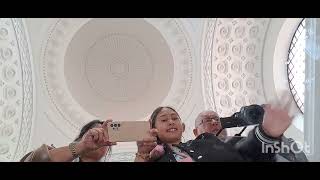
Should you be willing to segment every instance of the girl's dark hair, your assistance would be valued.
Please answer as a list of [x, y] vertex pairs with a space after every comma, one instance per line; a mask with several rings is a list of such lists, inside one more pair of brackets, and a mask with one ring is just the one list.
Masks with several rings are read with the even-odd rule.
[[179, 115], [175, 109], [171, 107], [167, 106], [161, 107], [161, 106], [157, 108], [156, 108], [151, 115], [149, 120], [151, 125], [151, 128], [155, 128], [155, 126], [156, 118], [163, 108], [167, 108], [172, 110], [178, 115], [179, 119], [181, 119]]
[[81, 140], [84, 134], [91, 129], [94, 128], [95, 125], [98, 124], [103, 124], [103, 121], [98, 120], [94, 120], [90, 122], [83, 126], [81, 130], [80, 129], [80, 133], [74, 141], [78, 141]]

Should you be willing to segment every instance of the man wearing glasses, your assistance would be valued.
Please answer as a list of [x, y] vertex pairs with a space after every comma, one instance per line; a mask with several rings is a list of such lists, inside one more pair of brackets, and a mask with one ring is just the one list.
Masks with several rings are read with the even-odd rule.
[[[197, 137], [202, 134], [205, 133], [210, 133], [216, 135], [221, 129], [220, 118], [218, 114], [216, 112], [207, 110], [208, 111], [204, 111], [199, 114], [195, 121], [195, 127], [193, 130], [194, 135]], [[301, 151], [297, 153], [291, 151], [289, 152], [284, 152], [276, 153], [276, 161], [279, 162], [308, 162], [308, 160], [306, 156], [303, 151]], [[234, 145], [236, 144], [245, 138], [244, 136], [231, 136], [227, 137], [227, 134], [226, 129], [223, 129], [219, 135], [218, 134], [218, 138], [222, 141], [228, 143], [226, 144]], [[284, 137], [283, 135], [282, 140], [282, 141], [285, 145], [289, 146], [294, 143], [295, 143], [293, 139]], [[295, 146], [294, 146], [296, 150], [299, 147]]]
[[[199, 114], [195, 121], [195, 128], [193, 131], [194, 134], [197, 138], [200, 134], [207, 133], [211, 133], [216, 135], [219, 131], [221, 129], [220, 118], [218, 114], [216, 112], [207, 110], [209, 111], [204, 111]], [[227, 136], [227, 131], [225, 129], [219, 134], [218, 138], [222, 141], [225, 141]]]

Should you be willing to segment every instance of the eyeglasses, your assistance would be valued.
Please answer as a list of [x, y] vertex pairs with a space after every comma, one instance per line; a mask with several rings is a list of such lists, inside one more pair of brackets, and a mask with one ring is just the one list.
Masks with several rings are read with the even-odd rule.
[[209, 123], [213, 124], [214, 123], [219, 123], [220, 122], [220, 118], [219, 117], [216, 117], [208, 119], [203, 119], [198, 126], [203, 124], [206, 123], [206, 124]]

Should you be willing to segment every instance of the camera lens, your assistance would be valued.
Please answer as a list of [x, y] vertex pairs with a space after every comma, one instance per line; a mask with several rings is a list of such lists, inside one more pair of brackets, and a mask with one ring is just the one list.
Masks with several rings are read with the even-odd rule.
[[118, 127], [120, 127], [120, 124], [118, 124]]
[[109, 125], [112, 127], [113, 127], [113, 124]]

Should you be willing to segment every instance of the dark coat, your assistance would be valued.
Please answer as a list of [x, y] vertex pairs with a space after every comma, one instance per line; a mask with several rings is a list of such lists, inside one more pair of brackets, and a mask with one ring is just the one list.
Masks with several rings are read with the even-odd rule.
[[[288, 138], [284, 136], [282, 136], [281, 141], [278, 147], [278, 150], [276, 147], [275, 150], [276, 155], [275, 156], [276, 162], [308, 162], [308, 160], [304, 152], [303, 152], [301, 148], [300, 150], [296, 143], [292, 138]], [[225, 142], [234, 146], [238, 143], [245, 139], [245, 137], [241, 136], [232, 136], [234, 137], [229, 137]], [[281, 149], [281, 145], [285, 145], [288, 147], [292, 148], [293, 149], [288, 149], [278, 152], [276, 151]]]
[[[262, 128], [258, 126], [251, 131], [246, 138], [243, 139], [239, 142], [234, 145], [227, 143], [221, 141], [214, 135], [210, 133], [206, 133], [199, 135], [196, 139], [177, 145], [176, 146], [190, 155], [193, 160], [199, 162], [230, 162], [253, 161], [275, 161], [275, 153], [262, 153], [262, 148], [264, 141], [268, 142], [272, 141], [275, 142], [278, 140], [268, 136], [263, 132]], [[176, 159], [174, 158], [173, 151], [166, 145], [164, 145], [165, 154], [156, 160], [158, 162], [176, 162]], [[257, 132], [259, 135], [258, 137]]]

